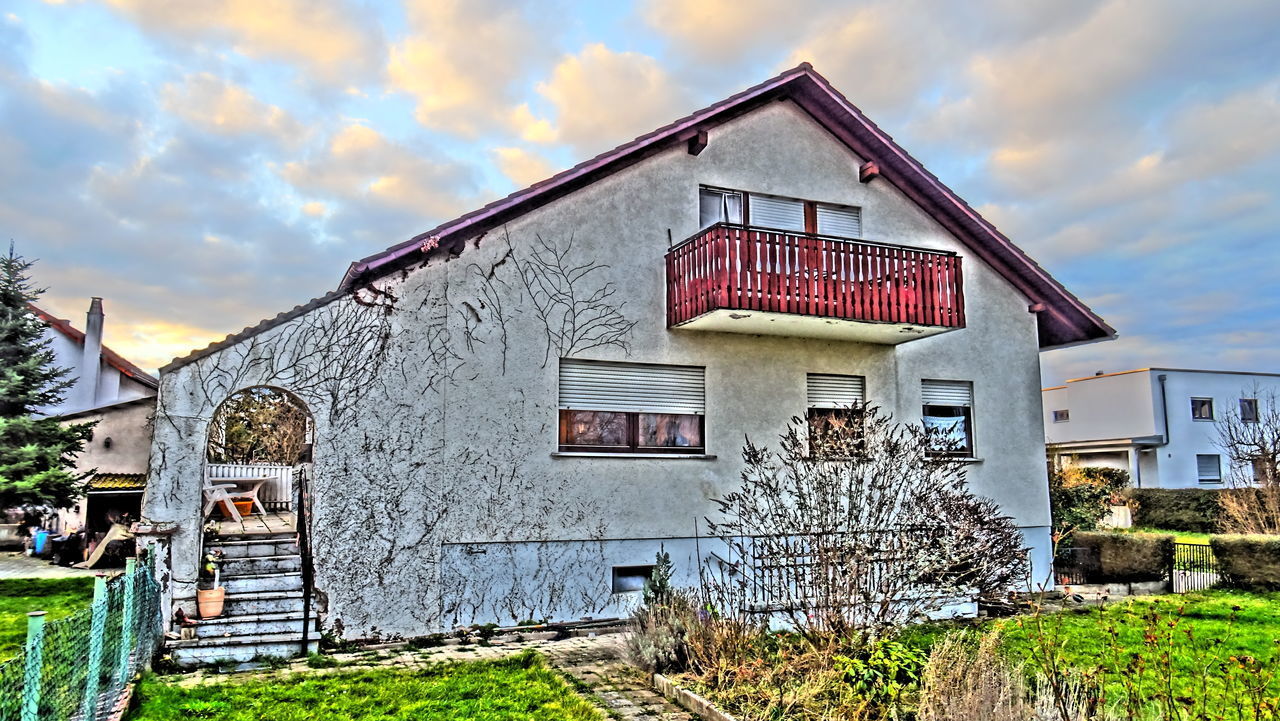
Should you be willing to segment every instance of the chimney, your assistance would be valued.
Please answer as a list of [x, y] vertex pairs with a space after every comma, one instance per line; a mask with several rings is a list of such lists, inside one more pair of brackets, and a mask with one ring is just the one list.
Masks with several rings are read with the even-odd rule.
[[104, 323], [104, 315], [101, 297], [93, 297], [87, 316], [79, 385], [81, 408], [90, 408], [96, 405], [100, 377], [102, 336]]

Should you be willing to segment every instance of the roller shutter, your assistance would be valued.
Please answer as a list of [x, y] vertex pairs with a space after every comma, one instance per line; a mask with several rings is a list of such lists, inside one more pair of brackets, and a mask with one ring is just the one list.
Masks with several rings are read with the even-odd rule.
[[565, 409], [705, 415], [704, 368], [698, 367], [602, 362], [562, 359], [559, 368], [559, 407]]
[[922, 385], [922, 401], [924, 405], [959, 406], [973, 406], [972, 382], [965, 381], [923, 380]]
[[819, 204], [816, 208], [817, 232], [821, 234], [852, 238], [862, 238], [861, 208]]
[[749, 220], [752, 226], [773, 229], [801, 232], [805, 231], [804, 202], [799, 200], [752, 194], [749, 199]]
[[807, 408], [846, 408], [859, 406], [865, 402], [865, 379], [861, 376], [855, 376], [824, 374], [807, 374]]

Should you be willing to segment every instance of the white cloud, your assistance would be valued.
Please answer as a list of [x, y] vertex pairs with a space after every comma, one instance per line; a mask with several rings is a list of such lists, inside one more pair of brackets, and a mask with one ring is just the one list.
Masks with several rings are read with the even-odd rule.
[[695, 108], [688, 92], [652, 57], [636, 52], [615, 52], [599, 42], [585, 46], [579, 53], [563, 57], [553, 70], [549, 79], [536, 88], [555, 108], [555, 136], [558, 141], [571, 144], [582, 153], [591, 154], [622, 143], [686, 115]]
[[426, 157], [405, 146], [392, 141], [367, 125], [351, 124], [343, 128], [331, 138], [324, 152], [309, 159], [288, 162], [280, 168], [280, 176], [305, 195], [317, 195], [349, 204], [362, 204], [405, 212], [423, 219], [444, 219], [463, 210], [463, 197], [469, 184], [466, 172], [449, 160]]
[[518, 186], [526, 186], [545, 179], [554, 174], [555, 170], [551, 163], [543, 157], [518, 147], [500, 147], [493, 150], [494, 159], [502, 173]]
[[406, 9], [411, 33], [392, 48], [386, 70], [392, 88], [412, 95], [417, 101], [415, 116], [421, 124], [471, 137], [487, 131], [509, 127], [515, 104], [515, 82], [552, 55], [548, 42], [548, 30], [534, 21], [534, 11], [527, 2], [511, 3], [494, 0], [409, 0]]
[[223, 135], [256, 134], [271, 136], [282, 142], [291, 143], [300, 141], [304, 133], [302, 125], [280, 107], [262, 102], [244, 88], [227, 82], [209, 73], [200, 73], [186, 76], [180, 84], [174, 83], [166, 84], [161, 92], [162, 104], [167, 112], [204, 131]]

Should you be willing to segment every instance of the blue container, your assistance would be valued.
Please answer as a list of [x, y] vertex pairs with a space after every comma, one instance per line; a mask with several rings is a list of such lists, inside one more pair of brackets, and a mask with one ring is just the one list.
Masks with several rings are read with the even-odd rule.
[[49, 531], [41, 530], [34, 533], [34, 550], [36, 555], [42, 555], [45, 551], [50, 533]]

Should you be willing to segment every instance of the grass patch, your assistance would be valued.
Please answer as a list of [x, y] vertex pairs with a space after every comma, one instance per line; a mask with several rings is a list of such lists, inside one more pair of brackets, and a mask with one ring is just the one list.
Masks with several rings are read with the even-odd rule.
[[[1159, 634], [1172, 634], [1176, 648], [1171, 655], [1173, 694], [1190, 697], [1223, 693], [1221, 674], [1205, 674], [1210, 658], [1249, 657], [1269, 660], [1280, 654], [1280, 594], [1257, 594], [1211, 591], [1177, 596], [1138, 597], [1102, 606], [1043, 616], [1045, 634], [1063, 639], [1063, 658], [1070, 665], [1086, 671], [1101, 667], [1109, 668], [1109, 696], [1121, 691], [1114, 676], [1138, 657], [1146, 668], [1157, 667], [1168, 648]], [[1015, 617], [992, 622], [1001, 635], [1001, 646], [1008, 658], [1017, 661], [1029, 661], [1036, 631], [1028, 617]], [[1280, 679], [1269, 679], [1269, 695], [1280, 694]], [[1146, 620], [1151, 612], [1158, 612], [1161, 620], [1155, 629]], [[1156, 638], [1148, 636], [1155, 630]]]
[[417, 670], [390, 669], [324, 674], [296, 674], [182, 688], [153, 677], [139, 685], [140, 708], [128, 717], [133, 721], [189, 721], [193, 719], [299, 721], [318, 718], [334, 721], [430, 721], [467, 718], [477, 721], [602, 721], [604, 717], [586, 700], [575, 694], [557, 673], [547, 667], [539, 655], [529, 651], [497, 661], [445, 663]]
[[1212, 534], [1179, 531], [1142, 527], [1140, 528], [1125, 528], [1107, 529], [1108, 532], [1135, 533], [1141, 533], [1165, 535], [1174, 535], [1176, 543], [1200, 545], [1209, 545], [1209, 540]]
[[46, 621], [51, 621], [68, 616], [89, 606], [92, 601], [94, 579], [89, 577], [61, 578], [0, 579], [0, 660], [10, 658], [25, 646], [28, 612], [42, 610], [47, 612]]

